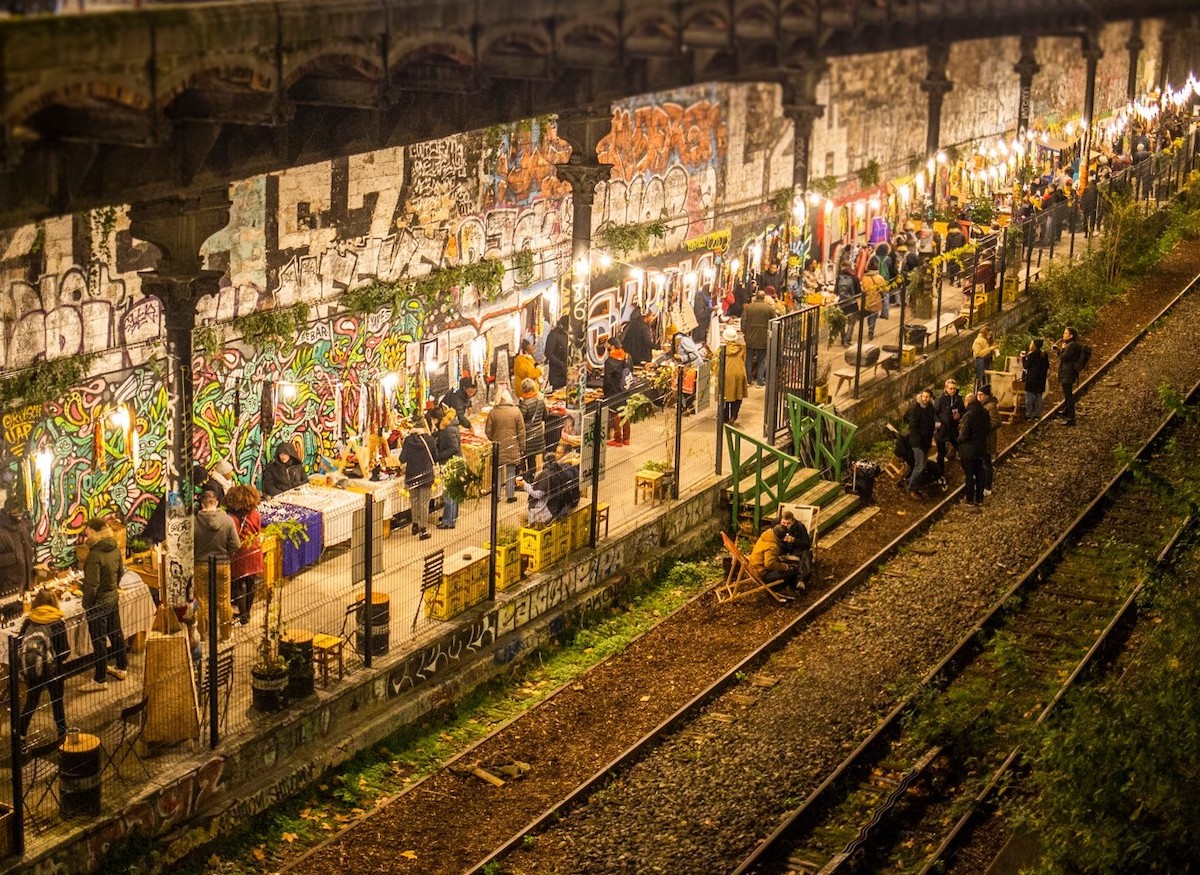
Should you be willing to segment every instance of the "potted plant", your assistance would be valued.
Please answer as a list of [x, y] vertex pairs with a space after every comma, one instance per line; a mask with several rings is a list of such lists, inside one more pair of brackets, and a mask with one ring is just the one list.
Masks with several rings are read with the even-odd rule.
[[815, 389], [815, 403], [819, 405], [829, 404], [831, 393], [828, 383], [831, 371], [832, 362], [828, 360], [819, 364], [816, 371], [814, 391]]
[[832, 347], [836, 339], [840, 339], [845, 328], [847, 319], [846, 315], [837, 304], [832, 304], [825, 307], [823, 311], [828, 328], [828, 332], [827, 343], [828, 347]]
[[128, 542], [128, 560], [131, 565], [149, 565], [154, 546], [152, 542], [141, 536], [132, 536]]
[[[282, 633], [282, 606], [279, 593], [287, 579], [282, 578], [268, 582], [265, 577], [260, 592], [264, 601], [262, 634], [258, 647], [258, 660], [251, 668], [253, 706], [260, 711], [271, 712], [280, 710], [287, 704], [286, 691], [288, 684], [288, 664], [279, 653], [279, 643]], [[304, 526], [294, 521], [288, 520], [269, 524], [263, 529], [262, 536], [275, 536], [281, 543], [286, 540], [298, 547], [309, 539]]]

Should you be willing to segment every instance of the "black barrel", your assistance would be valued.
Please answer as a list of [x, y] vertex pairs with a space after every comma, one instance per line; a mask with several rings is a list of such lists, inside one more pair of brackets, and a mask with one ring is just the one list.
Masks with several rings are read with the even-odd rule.
[[60, 747], [59, 783], [60, 795], [60, 813], [64, 818], [79, 815], [99, 816], [101, 812], [101, 746], [99, 737], [86, 733], [70, 732]]
[[313, 632], [298, 629], [285, 632], [280, 638], [278, 650], [281, 658], [287, 663], [288, 669], [287, 696], [291, 699], [301, 698], [314, 694]]
[[370, 643], [370, 653], [374, 656], [387, 654], [390, 644], [390, 612], [389, 595], [375, 591], [372, 595], [372, 604], [368, 607], [365, 602], [359, 605], [356, 612], [357, 625], [356, 632], [356, 649], [361, 654], [366, 654], [368, 635]]

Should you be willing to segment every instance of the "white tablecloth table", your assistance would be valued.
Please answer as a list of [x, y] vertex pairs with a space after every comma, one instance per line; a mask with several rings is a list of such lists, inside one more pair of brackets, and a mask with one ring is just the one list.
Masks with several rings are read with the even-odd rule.
[[[155, 613], [154, 603], [149, 588], [135, 572], [127, 570], [121, 580], [119, 607], [122, 631], [127, 639], [149, 630]], [[93, 653], [91, 640], [81, 599], [70, 595], [60, 598], [60, 608], [63, 612], [70, 652], [69, 659], [73, 660]], [[0, 627], [0, 632], [5, 633], [0, 644], [0, 665], [8, 665], [8, 638], [19, 633], [25, 618], [23, 617]]]
[[323, 514], [323, 548], [349, 541], [352, 535], [354, 511], [364, 508], [365, 500], [361, 493], [340, 489], [310, 485], [304, 485], [275, 496], [275, 501], [308, 509]]

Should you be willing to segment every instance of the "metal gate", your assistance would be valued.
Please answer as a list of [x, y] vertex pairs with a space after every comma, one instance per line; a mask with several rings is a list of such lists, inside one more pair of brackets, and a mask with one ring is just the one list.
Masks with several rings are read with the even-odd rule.
[[813, 403], [817, 366], [820, 306], [814, 305], [772, 320], [769, 324], [768, 341], [768, 370], [764, 412], [764, 439], [775, 444], [788, 429], [787, 396], [791, 394]]

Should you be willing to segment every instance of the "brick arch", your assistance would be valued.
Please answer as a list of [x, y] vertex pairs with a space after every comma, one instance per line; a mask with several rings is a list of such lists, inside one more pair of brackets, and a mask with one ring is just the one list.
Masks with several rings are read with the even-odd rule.
[[377, 53], [367, 46], [342, 46], [323, 47], [292, 60], [285, 74], [283, 84], [284, 89], [289, 89], [302, 79], [312, 74], [329, 73], [343, 74], [351, 73], [367, 81], [377, 82], [383, 79], [385, 71], [379, 63]]
[[215, 81], [224, 84], [234, 84], [258, 91], [270, 91], [276, 87], [277, 75], [274, 66], [250, 57], [243, 57], [218, 64], [192, 68], [160, 83], [158, 94], [159, 105], [165, 107], [186, 91], [201, 84]]
[[22, 124], [44, 110], [56, 105], [68, 107], [87, 101], [99, 101], [134, 111], [146, 111], [150, 106], [150, 98], [146, 92], [126, 81], [115, 79], [89, 79], [58, 84], [34, 94], [19, 102], [14, 102], [5, 119], [5, 125]]
[[658, 40], [674, 40], [678, 37], [679, 29], [677, 21], [673, 19], [656, 12], [650, 12], [636, 18], [631, 18], [625, 32], [627, 38], [636, 38]]
[[531, 55], [535, 57], [546, 57], [553, 53], [553, 42], [549, 32], [540, 28], [520, 28], [506, 27], [485, 30], [479, 37], [479, 53], [481, 58], [493, 54], [506, 55]]
[[750, 0], [739, 5], [737, 9], [737, 22], [752, 22], [758, 24], [769, 25], [773, 28], [777, 25], [778, 18], [773, 4], [764, 0]]
[[781, 17], [796, 17], [815, 18], [818, 11], [818, 4], [817, 0], [785, 0], [780, 9]]
[[608, 19], [584, 19], [565, 27], [560, 31], [559, 38], [560, 44], [580, 48], [613, 49], [620, 45], [620, 36]]
[[727, 33], [731, 26], [728, 8], [720, 4], [714, 3], [689, 7], [682, 25], [686, 28], [707, 29]]
[[432, 63], [451, 66], [472, 67], [475, 63], [475, 52], [469, 41], [451, 35], [444, 35], [435, 40], [405, 41], [389, 49], [389, 57], [393, 59], [389, 65], [394, 71], [410, 65]]

